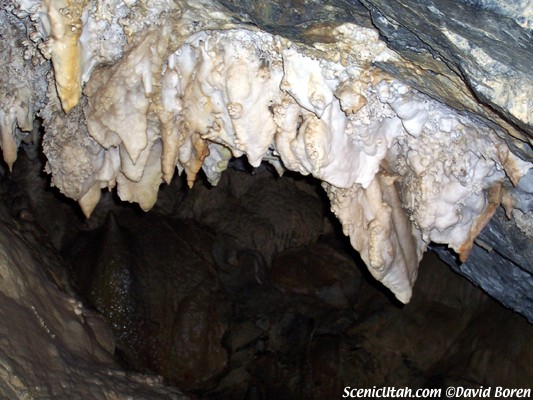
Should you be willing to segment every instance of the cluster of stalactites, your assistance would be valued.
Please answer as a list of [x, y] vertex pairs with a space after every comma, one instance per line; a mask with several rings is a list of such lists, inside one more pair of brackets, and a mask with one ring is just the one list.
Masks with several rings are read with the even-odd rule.
[[[217, 183], [230, 158], [245, 155], [254, 167], [266, 159], [281, 172], [286, 169], [310, 174], [324, 182], [333, 210], [373, 275], [391, 289], [402, 302], [409, 301], [419, 261], [429, 242], [447, 243], [466, 258], [476, 236], [492, 215], [501, 198], [501, 185], [508, 175], [515, 182], [532, 166], [516, 158], [492, 129], [437, 102], [370, 67], [371, 60], [400, 60], [379, 41], [376, 31], [347, 24], [334, 29], [338, 46], [311, 50], [267, 33], [242, 29], [212, 30], [190, 34], [178, 49], [170, 49], [174, 26], [164, 22], [138, 30], [125, 51], [106, 48], [101, 60], [113, 61], [98, 65], [95, 48], [89, 57], [82, 45], [106, 27], [93, 9], [67, 13], [51, 0], [47, 4], [53, 42], [51, 50], [58, 96], [66, 115], [60, 110], [51, 87], [49, 106], [44, 114], [48, 132], [44, 147], [54, 184], [64, 193], [77, 200], [88, 217], [100, 199], [101, 189], [117, 187], [120, 198], [137, 203], [146, 211], [154, 205], [161, 182], [171, 180], [175, 170], [184, 171], [191, 186], [202, 168], [212, 185]], [[88, 80], [79, 106], [81, 81]], [[65, 17], [74, 24], [66, 33]], [[64, 132], [65, 125], [76, 131]], [[117, 20], [107, 20], [108, 27]]]

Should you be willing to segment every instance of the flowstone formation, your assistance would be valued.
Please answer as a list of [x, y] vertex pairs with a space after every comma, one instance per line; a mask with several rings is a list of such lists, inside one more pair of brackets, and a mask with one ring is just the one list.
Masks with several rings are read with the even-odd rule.
[[[23, 62], [52, 64], [54, 73], [32, 77], [29, 93], [16, 109], [3, 101], [2, 146], [6, 163], [14, 162], [14, 149], [21, 131], [32, 129], [20, 115], [41, 115], [45, 129], [43, 145], [53, 183], [64, 194], [76, 200], [88, 217], [99, 202], [102, 190], [116, 188], [121, 200], [138, 203], [146, 211], [154, 205], [161, 182], [170, 182], [176, 170], [185, 173], [191, 187], [201, 169], [214, 186], [231, 158], [246, 155], [252, 167], [268, 160], [281, 175], [285, 169], [311, 175], [322, 181], [334, 212], [373, 276], [389, 288], [401, 302], [409, 302], [420, 259], [430, 242], [446, 244], [466, 260], [477, 237], [503, 200], [512, 197], [513, 188], [533, 165], [515, 155], [505, 142], [506, 132], [494, 123], [444, 104], [386, 73], [387, 67], [413, 65], [381, 41], [376, 30], [346, 22], [314, 31], [305, 44], [243, 24], [238, 16], [211, 2], [75, 1], [68, 0], [8, 1], [0, 14], [2, 26], [25, 27], [11, 33], [20, 39], [16, 44], [37, 57]], [[17, 68], [11, 68], [2, 79], [9, 86], [20, 80]], [[11, 48], [2, 47], [2, 57], [10, 60]], [[46, 106], [31, 99], [41, 98], [46, 89]]]

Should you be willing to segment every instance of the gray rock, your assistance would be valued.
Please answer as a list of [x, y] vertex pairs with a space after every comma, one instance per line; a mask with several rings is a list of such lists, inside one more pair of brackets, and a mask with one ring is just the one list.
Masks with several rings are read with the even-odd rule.
[[283, 1], [242, 2], [233, 0], [219, 1], [241, 17], [246, 22], [250, 22], [269, 32], [285, 36], [304, 43], [327, 40], [314, 34], [314, 29], [348, 22], [367, 27], [376, 27], [389, 46], [400, 54], [408, 63], [376, 63], [380, 68], [421, 91], [457, 109], [472, 112], [503, 127], [510, 135], [506, 140], [515, 153], [526, 159], [533, 160], [533, 154], [530, 146], [533, 133], [533, 81], [531, 77], [533, 46], [532, 23], [526, 0], [506, 4], [497, 0], [448, 0], [444, 1], [406, 0], [387, 1], [379, 0], [344, 1], [336, 0]]
[[453, 270], [466, 277], [496, 299], [508, 307], [525, 316], [533, 324], [533, 263], [533, 241], [519, 228], [514, 220], [509, 220], [505, 215], [503, 209], [499, 209], [491, 221], [479, 236], [473, 249], [466, 263], [459, 263], [455, 254], [445, 247], [432, 247], [444, 261], [450, 265]]

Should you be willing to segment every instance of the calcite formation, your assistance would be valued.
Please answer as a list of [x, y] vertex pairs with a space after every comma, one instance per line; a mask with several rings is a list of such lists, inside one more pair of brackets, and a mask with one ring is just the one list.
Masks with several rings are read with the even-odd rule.
[[[44, 148], [53, 182], [64, 194], [78, 201], [87, 217], [98, 203], [102, 189], [116, 189], [124, 201], [136, 202], [146, 211], [154, 205], [160, 184], [171, 180], [175, 172], [185, 171], [190, 186], [201, 169], [212, 184], [216, 184], [231, 157], [246, 156], [253, 167], [267, 160], [281, 173], [289, 169], [321, 180], [331, 202], [331, 207], [373, 275], [393, 291], [401, 302], [409, 302], [420, 258], [430, 242], [449, 244], [465, 260], [478, 233], [490, 219], [501, 200], [507, 181], [515, 185], [533, 165], [515, 156], [501, 138], [506, 135], [498, 126], [468, 113], [451, 108], [380, 70], [375, 66], [409, 64], [380, 40], [376, 30], [346, 22], [327, 29], [327, 39], [306, 45], [247, 26], [239, 26], [231, 13], [209, 2], [79, 1], [13, 1], [8, 3], [20, 21], [3, 11], [3, 20], [16, 27], [22, 21], [36, 42], [28, 46], [52, 61], [53, 75], [48, 76], [47, 105], [38, 110], [32, 101], [22, 101], [24, 90], [15, 96], [23, 112], [2, 102], [2, 146], [6, 162], [13, 163], [18, 130], [31, 131], [31, 116], [39, 110], [45, 125]], [[16, 82], [16, 72], [8, 71], [7, 82]]]
[[[4, 161], [10, 169], [16, 160], [18, 146], [24, 141], [31, 140], [35, 113], [45, 105], [46, 82], [45, 77], [50, 68], [42, 58], [32, 39], [38, 40], [35, 32], [31, 35], [27, 32], [25, 18], [20, 19], [9, 11], [13, 9], [13, 5], [0, 10], [0, 52], [2, 60], [0, 67], [0, 141]], [[21, 17], [26, 17], [27, 13], [19, 10], [15, 13]]]

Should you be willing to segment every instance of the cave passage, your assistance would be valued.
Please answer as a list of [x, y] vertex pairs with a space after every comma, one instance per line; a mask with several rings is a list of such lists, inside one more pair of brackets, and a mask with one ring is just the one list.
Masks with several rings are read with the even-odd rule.
[[480, 1], [288, 0], [284, 1], [184, 0], [156, 1], [1, 0], [0, 18], [0, 321], [0, 399], [241, 399], [245, 400], [341, 398], [347, 387], [435, 388], [435, 398], [445, 387], [529, 389], [533, 380], [533, 146], [532, 14], [530, 1]]
[[50, 241], [68, 262], [70, 284], [79, 292], [86, 306], [103, 315], [113, 335], [115, 359], [127, 370], [162, 376], [166, 384], [177, 387], [197, 399], [321, 399], [338, 397], [346, 386], [406, 386], [414, 388], [444, 388], [453, 384], [468, 387], [499, 385], [518, 387], [531, 383], [531, 353], [527, 344], [533, 336], [533, 327], [451, 271], [431, 252], [424, 257], [412, 303], [403, 306], [378, 282], [372, 278], [329, 210], [323, 190], [316, 180], [293, 174], [281, 177], [266, 164], [254, 169], [242, 159], [232, 161], [215, 188], [202, 177], [191, 190], [180, 176], [161, 188], [158, 203], [149, 213], [116, 201], [112, 193], [106, 194], [90, 219], [85, 221], [74, 202], [59, 201], [56, 192], [38, 179], [31, 178], [35, 163], [24, 154], [10, 177], [2, 179], [3, 197], [15, 218], [36, 225], [43, 240]]

